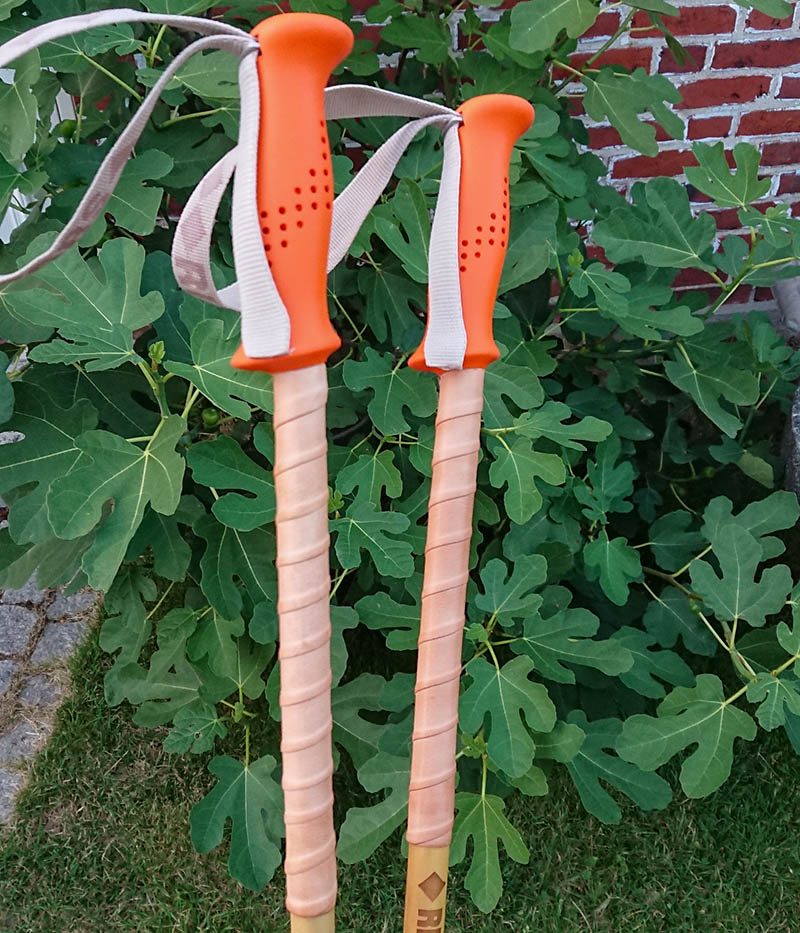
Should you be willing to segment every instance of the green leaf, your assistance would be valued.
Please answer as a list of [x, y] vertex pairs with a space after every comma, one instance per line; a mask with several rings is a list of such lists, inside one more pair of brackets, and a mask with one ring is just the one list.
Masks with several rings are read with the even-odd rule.
[[629, 75], [620, 73], [616, 68], [610, 67], [600, 69], [599, 74], [585, 75], [583, 79], [586, 89], [583, 102], [589, 117], [599, 122], [607, 121], [616, 128], [625, 144], [649, 156], [655, 156], [658, 152], [655, 129], [652, 123], [640, 121], [637, 115], [647, 111], [674, 138], [682, 139], [684, 134], [683, 121], [665, 103], [678, 103], [682, 97], [672, 82], [662, 75], [649, 74], [639, 67]]
[[655, 636], [628, 626], [623, 626], [612, 635], [610, 641], [627, 649], [631, 654], [633, 663], [630, 669], [619, 674], [620, 680], [629, 688], [644, 696], [659, 699], [665, 695], [664, 686], [658, 681], [664, 681], [673, 686], [694, 686], [694, 676], [690, 668], [679, 655], [671, 651], [658, 651], [648, 650], [657, 640]]
[[9, 515], [9, 528], [15, 542], [21, 544], [43, 540], [53, 533], [46, 510], [46, 495], [52, 483], [72, 472], [85, 456], [83, 450], [76, 445], [76, 438], [96, 425], [96, 412], [86, 400], [78, 400], [69, 409], [62, 408], [42, 390], [24, 383], [17, 386], [14, 429], [24, 435], [23, 439], [13, 444], [0, 445], [0, 492], [5, 496], [17, 487], [28, 486], [16, 499]]
[[690, 559], [702, 549], [703, 537], [697, 530], [689, 530], [693, 522], [692, 514], [683, 510], [677, 510], [661, 516], [650, 528], [650, 543], [657, 565], [666, 571], [676, 571], [683, 567]]
[[725, 156], [724, 144], [720, 141], [712, 146], [699, 142], [693, 144], [693, 152], [699, 163], [698, 167], [686, 166], [685, 173], [689, 183], [708, 196], [720, 207], [737, 207], [744, 208], [752, 202], [764, 196], [770, 188], [770, 179], [759, 180], [758, 173], [760, 154], [754, 146], [746, 143], [738, 143], [732, 151], [737, 170], [734, 174], [730, 169]]
[[487, 428], [502, 428], [510, 426], [514, 418], [507, 404], [507, 399], [520, 409], [525, 410], [538, 406], [544, 401], [544, 393], [536, 372], [529, 368], [497, 360], [486, 372], [484, 386], [484, 400], [483, 421]]
[[119, 677], [126, 665], [138, 661], [142, 648], [150, 636], [152, 626], [144, 602], [156, 600], [157, 592], [155, 584], [140, 566], [128, 565], [121, 570], [104, 599], [104, 619], [100, 632], [99, 643], [104, 652], [111, 654], [118, 651], [111, 669], [106, 672], [104, 679], [104, 692], [107, 703], [112, 707], [118, 705], [126, 696], [124, 673], [121, 682]]
[[480, 657], [468, 663], [466, 670], [472, 681], [460, 698], [459, 714], [462, 728], [469, 732], [477, 731], [488, 717], [491, 723], [488, 741], [488, 751], [497, 766], [512, 777], [527, 773], [532, 763], [536, 747], [528, 729], [546, 733], [555, 726], [556, 712], [545, 687], [529, 680], [528, 676], [535, 664], [528, 657], [517, 657], [499, 668]]
[[458, 793], [455, 799], [456, 815], [450, 851], [450, 865], [458, 864], [465, 858], [468, 841], [472, 839], [472, 858], [464, 883], [477, 907], [486, 913], [494, 909], [502, 894], [503, 886], [498, 847], [501, 841], [509, 857], [521, 864], [528, 864], [529, 852], [521, 836], [504, 815], [505, 803], [496, 796], [467, 793]]
[[[213, 440], [193, 445], [188, 452], [187, 461], [192, 471], [195, 482], [218, 489], [240, 489], [249, 492], [252, 496], [245, 496], [239, 493], [229, 493], [216, 500], [212, 506], [212, 512], [224, 525], [244, 531], [250, 531], [273, 520], [275, 512], [274, 482], [270, 473], [247, 456], [238, 443], [229, 436], [219, 435]], [[253, 442], [261, 454], [268, 455], [268, 427], [260, 422], [253, 431]]]
[[591, 416], [585, 417], [574, 423], [565, 424], [566, 419], [571, 418], [573, 414], [572, 410], [564, 403], [548, 400], [537, 410], [526, 415], [519, 425], [519, 433], [534, 440], [540, 437], [544, 437], [565, 448], [582, 451], [586, 449], [580, 441], [600, 442], [606, 439], [612, 431], [611, 424]]
[[703, 213], [693, 219], [685, 189], [675, 179], [655, 178], [643, 185], [635, 185], [636, 204], [615, 208], [608, 217], [597, 222], [593, 231], [593, 240], [605, 249], [607, 257], [610, 261], [619, 263], [639, 259], [651, 267], [714, 269], [711, 263], [711, 250], [717, 224], [709, 213]]
[[565, 30], [569, 38], [576, 39], [585, 33], [594, 23], [598, 14], [598, 8], [588, 0], [531, 0], [514, 5], [512, 10], [510, 40], [512, 48], [528, 53], [543, 50], [548, 50], [553, 46], [558, 35]]
[[405, 12], [400, 15], [393, 16], [391, 20], [381, 31], [381, 39], [402, 49], [415, 49], [418, 60], [424, 63], [438, 66], [444, 63], [449, 55], [451, 40], [446, 21], [436, 16], [420, 16], [411, 12]]
[[193, 807], [190, 816], [192, 842], [199, 853], [206, 854], [222, 842], [227, 820], [231, 821], [230, 855], [228, 865], [231, 875], [251, 890], [258, 891], [270, 880], [281, 862], [280, 840], [283, 834], [282, 813], [283, 803], [281, 789], [272, 776], [277, 764], [271, 756], [263, 756], [246, 766], [232, 758], [226, 756], [213, 758], [208, 769], [220, 779], [210, 793]]
[[710, 563], [703, 561], [694, 561], [690, 569], [693, 590], [702, 596], [706, 604], [720, 620], [729, 621], [745, 620], [755, 626], [764, 626], [767, 616], [780, 611], [792, 586], [791, 574], [788, 567], [780, 565], [764, 569], [758, 582], [754, 579], [763, 555], [762, 547], [748, 531], [736, 524], [732, 523], [720, 527], [712, 541], [713, 553], [719, 564], [720, 577]]
[[640, 558], [637, 551], [628, 545], [626, 537], [610, 538], [604, 529], [594, 541], [588, 542], [583, 551], [584, 561], [588, 567], [595, 568], [599, 576], [601, 586], [604, 592], [612, 602], [619, 606], [625, 605], [628, 599], [630, 583], [641, 579], [642, 574]]
[[619, 824], [622, 815], [618, 805], [603, 785], [607, 784], [622, 792], [641, 808], [645, 810], [662, 810], [669, 804], [672, 794], [669, 784], [656, 774], [650, 774], [622, 758], [607, 752], [616, 748], [624, 724], [618, 719], [606, 719], [588, 722], [584, 713], [574, 709], [568, 716], [569, 723], [578, 726], [586, 736], [576, 755], [566, 766], [575, 785], [585, 809], [603, 822], [609, 824]]
[[173, 415], [163, 421], [145, 448], [141, 449], [114, 434], [103, 431], [87, 431], [74, 442], [83, 455], [77, 467], [52, 483], [47, 495], [47, 511], [54, 531], [60, 537], [70, 539], [85, 535], [100, 521], [103, 507], [113, 498], [114, 509], [103, 522], [92, 545], [84, 555], [82, 565], [92, 585], [98, 589], [108, 589], [124, 557], [129, 543], [141, 522], [146, 504], [161, 514], [171, 515], [179, 505], [185, 460], [174, 450], [187, 425], [180, 416]]
[[542, 602], [542, 597], [535, 592], [545, 582], [547, 573], [547, 563], [544, 557], [537, 555], [527, 555], [521, 557], [514, 563], [510, 573], [505, 562], [499, 559], [490, 560], [481, 571], [481, 579], [485, 592], [475, 597], [474, 602], [476, 607], [496, 619], [502, 627], [514, 619], [522, 618], [537, 611]]
[[626, 720], [616, 748], [621, 757], [647, 771], [653, 771], [674, 756], [690, 746], [697, 746], [681, 766], [681, 784], [688, 797], [701, 797], [712, 793], [727, 780], [732, 766], [734, 741], [738, 736], [750, 742], [756, 735], [756, 724], [748, 714], [725, 701], [722, 684], [714, 674], [700, 674], [695, 687], [677, 687], [658, 705], [657, 716], [635, 715]]
[[[133, 350], [133, 331], [154, 321], [164, 312], [163, 299], [154, 291], [143, 297], [140, 292], [145, 250], [131, 239], [121, 237], [106, 242], [97, 254], [99, 265], [84, 262], [76, 246], [36, 272], [32, 281], [36, 286], [7, 292], [4, 299], [17, 315], [34, 323], [58, 328], [60, 338], [38, 346], [31, 352], [31, 359], [46, 363], [88, 361], [85, 368], [90, 371], [115, 368], [126, 362], [139, 362], [142, 358]], [[53, 234], [44, 234], [34, 240], [26, 256], [26, 261], [44, 250], [53, 241]]]
[[418, 600], [411, 604], [398, 602], [383, 591], [361, 597], [356, 606], [360, 620], [369, 628], [375, 630], [389, 630], [386, 636], [386, 645], [390, 650], [399, 651], [416, 650], [418, 637], [421, 606]]
[[687, 650], [699, 655], [710, 656], [715, 653], [717, 644], [713, 636], [696, 614], [691, 611], [688, 597], [674, 588], [667, 586], [648, 606], [643, 619], [646, 630], [655, 637], [660, 645], [666, 648], [674, 647], [680, 635]]
[[[536, 279], [547, 270], [554, 252], [556, 241], [556, 227], [559, 211], [558, 201], [553, 196], [531, 207], [513, 211], [509, 231], [508, 245], [498, 292], [499, 296]], [[548, 158], [541, 144], [534, 143], [525, 150], [527, 156], [537, 168], [544, 169], [545, 164], [557, 172], [558, 163]], [[550, 180], [552, 172], [545, 175]], [[489, 368], [487, 375], [493, 371]]]
[[353, 864], [367, 858], [405, 821], [408, 803], [408, 787], [410, 772], [410, 759], [381, 751], [358, 769], [358, 779], [366, 791], [373, 794], [386, 791], [384, 799], [369, 807], [350, 807], [339, 832], [337, 855], [345, 864]]
[[756, 538], [763, 551], [763, 560], [771, 560], [784, 552], [785, 546], [781, 538], [768, 536], [771, 532], [792, 528], [800, 518], [800, 504], [795, 493], [781, 490], [775, 492], [763, 499], [749, 503], [734, 517], [733, 512], [733, 503], [726, 497], [722, 496], [711, 499], [703, 513], [704, 523], [701, 530], [707, 541], [713, 541], [719, 538], [722, 527], [732, 522], [737, 524]]
[[[107, 226], [105, 214], [111, 215], [116, 226], [141, 236], [152, 234], [164, 195], [164, 188], [144, 184], [148, 180], [161, 179], [173, 169], [173, 160], [168, 154], [158, 149], [150, 149], [128, 160], [119, 180], [100, 215], [78, 242], [83, 247], [94, 245], [104, 234]], [[107, 151], [107, 147], [69, 145], [58, 147], [47, 163], [51, 181], [67, 188], [55, 197], [49, 213], [67, 222], [77, 208]]]
[[332, 712], [334, 724], [333, 737], [335, 742], [345, 747], [356, 768], [360, 768], [380, 751], [379, 742], [385, 730], [385, 726], [377, 724], [361, 715], [362, 711], [377, 712], [384, 708], [381, 702], [381, 692], [386, 683], [382, 677], [368, 673], [363, 673], [348, 683], [335, 688], [331, 695]]
[[163, 743], [165, 751], [176, 754], [184, 754], [188, 752], [199, 754], [207, 752], [212, 749], [217, 738], [223, 739], [227, 734], [227, 728], [219, 718], [214, 707], [204, 703], [197, 707], [187, 707], [180, 710], [175, 717], [173, 726]]
[[[430, 237], [430, 220], [424, 194], [416, 182], [406, 178], [400, 180], [393, 198], [388, 204], [379, 206], [373, 213], [375, 229], [377, 234], [402, 263], [404, 269], [415, 282], [424, 283], [428, 280], [427, 256]], [[384, 27], [384, 34], [389, 27]]]
[[343, 518], [332, 520], [330, 527], [336, 535], [335, 550], [342, 567], [351, 568], [361, 566], [361, 549], [366, 550], [370, 555], [379, 573], [386, 576], [403, 578], [410, 575], [414, 569], [410, 542], [396, 537], [409, 527], [409, 517], [397, 512], [378, 512], [370, 502], [356, 501], [349, 507]]
[[15, 60], [13, 80], [9, 83], [0, 79], [0, 155], [11, 163], [20, 163], [34, 142], [36, 137], [36, 123], [38, 111], [37, 97], [31, 89], [40, 78], [41, 73], [39, 52], [34, 50]]
[[366, 320], [377, 340], [383, 342], [391, 335], [391, 344], [404, 347], [418, 344], [423, 332], [423, 326], [414, 309], [425, 308], [425, 291], [419, 284], [408, 277], [394, 273], [383, 268], [375, 270], [365, 265], [359, 272], [359, 288], [366, 300]]
[[796, 716], [800, 716], [800, 694], [797, 680], [786, 677], [777, 677], [767, 672], [758, 673], [756, 680], [748, 685], [746, 694], [749, 701], [760, 704], [756, 712], [756, 716], [761, 726], [767, 731], [771, 731], [780, 726], [786, 726], [787, 713]]
[[242, 611], [242, 583], [254, 605], [266, 601], [274, 605], [276, 600], [277, 580], [274, 566], [275, 550], [274, 534], [262, 528], [244, 532], [222, 525], [211, 515], [204, 515], [194, 526], [194, 532], [206, 542], [205, 552], [200, 562], [202, 574], [201, 585], [204, 593], [214, 608], [226, 618], [236, 618]]
[[634, 466], [629, 460], [618, 461], [622, 455], [620, 438], [615, 433], [596, 446], [595, 462], [587, 462], [587, 477], [591, 485], [593, 500], [592, 504], [605, 513], [609, 512], [624, 513], [632, 511], [634, 505], [626, 499], [633, 491]]
[[539, 476], [550, 485], [562, 485], [566, 478], [566, 470], [563, 461], [558, 455], [533, 451], [531, 440], [519, 437], [510, 446], [500, 437], [492, 446], [493, 461], [489, 473], [490, 483], [499, 490], [505, 486], [504, 503], [509, 518], [518, 524], [526, 523], [542, 506], [542, 498], [534, 479]]
[[384, 435], [395, 435], [409, 431], [410, 427], [405, 414], [406, 409], [421, 418], [429, 417], [435, 410], [437, 405], [436, 383], [429, 374], [417, 372], [404, 365], [402, 361], [395, 363], [391, 356], [382, 354], [368, 347], [363, 361], [347, 360], [344, 365], [344, 382], [353, 391], [369, 390], [374, 394], [366, 409], [375, 425]]
[[356, 462], [350, 464], [339, 471], [336, 480], [336, 487], [340, 492], [348, 494], [356, 490], [355, 501], [368, 501], [380, 508], [382, 493], [391, 498], [396, 498], [401, 495], [403, 486], [401, 474], [395, 465], [393, 452], [386, 450], [378, 453], [361, 454]]
[[234, 679], [237, 673], [237, 640], [244, 632], [244, 623], [241, 617], [230, 619], [224, 619], [212, 608], [211, 612], [205, 615], [197, 624], [196, 628], [187, 641], [187, 657], [192, 661], [198, 661], [207, 655], [209, 667], [218, 676]]
[[148, 507], [138, 528], [131, 540], [126, 555], [126, 561], [134, 560], [150, 546], [153, 562], [153, 570], [157, 575], [176, 582], [183, 581], [191, 559], [191, 549], [179, 524], [191, 525], [203, 510], [202, 505], [193, 497], [183, 497], [177, 512], [172, 515], [164, 515], [154, 511]]
[[753, 373], [730, 367], [724, 363], [700, 367], [676, 350], [673, 360], [664, 362], [664, 373], [678, 389], [691, 397], [703, 413], [729, 437], [735, 437], [742, 426], [741, 420], [721, 405], [721, 398], [737, 405], [749, 406], [755, 404], [759, 395], [759, 381]]
[[624, 647], [611, 640], [593, 640], [600, 624], [598, 618], [587, 609], [564, 606], [543, 618], [538, 612], [524, 620], [524, 634], [511, 643], [511, 650], [516, 654], [524, 654], [530, 658], [538, 674], [547, 679], [560, 683], [575, 684], [575, 675], [571, 668], [564, 665], [576, 665], [595, 668], [609, 675], [618, 675], [630, 669], [633, 663], [631, 653]]
[[626, 294], [631, 290], [631, 282], [619, 273], [607, 268], [598, 262], [593, 262], [587, 266], [576, 269], [569, 282], [569, 286], [577, 297], [585, 298], [591, 288], [598, 305], [627, 310], [627, 301]]
[[250, 404], [268, 412], [272, 411], [272, 392], [270, 378], [267, 373], [236, 370], [231, 365], [230, 361], [239, 344], [238, 335], [225, 330], [224, 322], [220, 319], [211, 318], [198, 322], [191, 332], [192, 365], [167, 360], [164, 365], [168, 372], [173, 372], [192, 382], [213, 404], [237, 418], [249, 421], [251, 416]]
[[161, 725], [173, 719], [179, 710], [200, 701], [200, 688], [204, 680], [197, 668], [188, 661], [185, 643], [194, 630], [196, 621], [196, 613], [189, 609], [179, 609], [170, 610], [158, 623], [158, 647], [149, 660], [149, 666], [145, 669], [133, 661], [120, 668], [115, 684], [119, 697], [126, 697], [132, 704], [141, 705], [134, 718], [136, 724], [147, 726]]

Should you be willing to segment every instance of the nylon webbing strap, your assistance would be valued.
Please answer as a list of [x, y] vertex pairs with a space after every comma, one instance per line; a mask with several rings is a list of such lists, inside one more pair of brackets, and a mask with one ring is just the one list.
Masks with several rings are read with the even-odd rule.
[[[200, 181], [183, 210], [176, 230], [172, 252], [173, 271], [181, 288], [200, 299], [242, 312], [242, 342], [248, 357], [267, 357], [285, 354], [290, 347], [290, 319], [271, 274], [263, 247], [256, 198], [256, 174], [260, 111], [260, 97], [256, 64], [258, 44], [253, 36], [235, 27], [196, 17], [149, 14], [123, 8], [78, 15], [37, 26], [0, 46], [0, 68], [45, 43], [89, 28], [126, 22], [158, 23], [204, 35], [187, 46], [167, 67], [106, 156], [72, 217], [47, 249], [18, 270], [0, 276], [0, 286], [12, 283], [42, 267], [76, 245], [104, 208], [162, 92], [179, 68], [194, 54], [211, 48], [228, 50], [240, 58], [239, 77], [241, 101], [238, 143]], [[334, 201], [328, 263], [328, 271], [345, 257], [363, 221], [386, 186], [398, 162], [414, 137], [428, 126], [437, 126], [444, 134], [442, 176], [432, 228], [429, 255], [429, 318], [424, 350], [427, 364], [442, 369], [462, 368], [466, 344], [458, 270], [458, 205], [460, 172], [459, 115], [445, 106], [366, 85], [344, 85], [326, 90], [325, 106], [328, 119], [391, 116], [414, 118], [386, 140]], [[213, 283], [209, 256], [214, 226], [222, 195], [233, 177], [231, 229], [237, 282], [219, 291]]]

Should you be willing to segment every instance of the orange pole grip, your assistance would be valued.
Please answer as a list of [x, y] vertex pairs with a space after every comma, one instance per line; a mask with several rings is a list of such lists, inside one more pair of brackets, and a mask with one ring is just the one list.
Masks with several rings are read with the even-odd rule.
[[[457, 108], [464, 121], [458, 131], [461, 153], [461, 174], [459, 190], [459, 268], [463, 316], [467, 339], [463, 368], [484, 368], [500, 356], [492, 334], [493, 310], [508, 243], [509, 218], [508, 171], [513, 144], [533, 123], [534, 109], [525, 99], [513, 95], [491, 94], [472, 98]], [[409, 366], [418, 370], [439, 371], [425, 363], [424, 341], [409, 360]]]
[[326, 361], [329, 355], [340, 346], [340, 340], [329, 320], [326, 296], [326, 267], [333, 201], [333, 177], [324, 108], [324, 90], [332, 69], [350, 52], [354, 41], [352, 31], [340, 20], [324, 15], [308, 13], [289, 13], [270, 17], [251, 31], [261, 44], [257, 64], [260, 85], [261, 111], [257, 174], [257, 202], [261, 220], [263, 241], [276, 286], [290, 317], [290, 349], [286, 355], [264, 358], [249, 358], [240, 346], [231, 363], [239, 369], [275, 372], [297, 369]]

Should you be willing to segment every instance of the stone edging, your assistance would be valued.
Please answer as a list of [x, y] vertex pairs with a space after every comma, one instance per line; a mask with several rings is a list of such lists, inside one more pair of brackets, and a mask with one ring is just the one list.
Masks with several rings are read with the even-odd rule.
[[96, 617], [100, 595], [87, 588], [69, 596], [56, 589], [39, 589], [33, 579], [20, 589], [4, 591], [0, 597], [0, 825], [12, 821], [17, 796], [25, 785], [31, 764], [52, 733], [55, 712], [67, 694], [69, 686], [68, 662], [76, 647], [83, 641]]

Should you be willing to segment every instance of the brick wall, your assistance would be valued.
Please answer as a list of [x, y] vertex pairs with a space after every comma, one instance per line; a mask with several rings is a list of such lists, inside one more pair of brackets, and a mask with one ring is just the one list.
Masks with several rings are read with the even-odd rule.
[[[658, 175], [673, 175], [685, 181], [683, 167], [697, 164], [691, 153], [691, 143], [697, 139], [712, 143], [722, 139], [727, 150], [742, 140], [757, 146], [762, 154], [762, 174], [773, 180], [763, 205], [772, 204], [777, 196], [793, 205], [792, 214], [800, 217], [800, 4], [794, 4], [793, 15], [780, 20], [730, 4], [683, 0], [679, 17], [664, 17], [667, 24], [694, 60], [680, 67], [658, 33], [650, 28], [645, 13], [637, 13], [633, 24], [643, 29], [599, 59], [664, 74], [680, 86], [684, 101], [676, 107], [687, 123], [687, 140], [674, 141], [658, 128], [659, 154], [651, 159], [624, 148], [614, 128], [594, 123], [585, 116], [593, 150], [608, 163], [611, 183], [626, 190], [633, 181]], [[584, 38], [575, 57], [583, 62], [613, 34], [627, 9], [601, 14], [588, 37]], [[740, 288], [733, 303], [772, 302], [771, 290], [762, 288], [751, 291]], [[740, 227], [735, 210], [716, 211], [720, 228], [733, 233]], [[703, 274], [689, 269], [676, 282], [687, 287], [701, 287], [708, 281]], [[693, 192], [692, 197], [697, 207], [707, 207], [704, 196]]]

